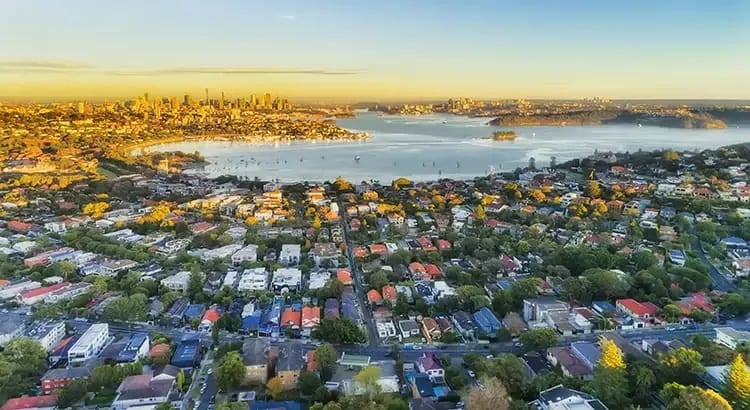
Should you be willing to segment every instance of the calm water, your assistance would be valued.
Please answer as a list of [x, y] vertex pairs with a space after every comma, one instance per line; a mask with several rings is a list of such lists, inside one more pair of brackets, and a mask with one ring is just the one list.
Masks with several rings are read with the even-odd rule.
[[519, 136], [513, 142], [496, 142], [483, 139], [499, 128], [485, 125], [487, 118], [470, 118], [447, 115], [407, 116], [379, 116], [373, 113], [362, 113], [355, 118], [338, 120], [339, 125], [352, 130], [369, 132], [371, 139], [362, 142], [296, 143], [278, 146], [233, 142], [188, 142], [153, 146], [150, 151], [200, 151], [210, 163], [201, 171], [210, 177], [228, 174], [264, 179], [278, 179], [282, 181], [317, 181], [332, 180], [339, 176], [355, 181], [374, 179], [386, 183], [402, 175], [415, 180], [433, 180], [441, 177], [468, 178], [486, 174], [490, 166], [498, 170], [510, 170], [527, 165], [530, 157], [534, 157], [538, 166], [548, 165], [551, 156], [556, 156], [558, 162], [591, 154], [596, 148], [600, 151], [631, 151], [670, 148], [682, 150], [703, 149], [750, 141], [750, 128], [731, 128], [720, 130], [690, 130], [620, 125], [569, 127], [511, 127]]

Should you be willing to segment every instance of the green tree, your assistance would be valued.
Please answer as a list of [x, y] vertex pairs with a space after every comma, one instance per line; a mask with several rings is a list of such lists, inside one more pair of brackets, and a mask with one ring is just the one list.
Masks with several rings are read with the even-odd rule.
[[366, 340], [366, 336], [360, 327], [349, 319], [345, 318], [337, 319], [323, 319], [319, 327], [313, 330], [312, 337], [321, 340], [336, 344], [352, 344], [364, 342]]
[[240, 352], [233, 351], [226, 354], [221, 360], [216, 369], [216, 379], [217, 385], [220, 390], [225, 392], [239, 387], [244, 383], [246, 374], [246, 368], [239, 353]]
[[326, 343], [321, 345], [315, 350], [314, 357], [319, 369], [322, 381], [329, 381], [334, 374], [338, 355], [333, 345]]
[[558, 340], [556, 332], [551, 329], [544, 328], [540, 329], [529, 330], [519, 334], [519, 342], [522, 344], [525, 351], [532, 351], [543, 350], [556, 345]]
[[379, 291], [386, 285], [390, 282], [387, 275], [383, 270], [379, 270], [369, 275], [368, 282], [371, 288], [375, 289]]
[[666, 354], [662, 355], [659, 360], [662, 365], [669, 380], [677, 382], [681, 384], [690, 384], [695, 382], [699, 375], [703, 373], [705, 369], [701, 362], [703, 357], [697, 350], [681, 347], [670, 351]]
[[192, 270], [190, 275], [186, 292], [189, 297], [194, 300], [197, 295], [202, 292], [204, 281], [204, 275], [198, 270]]
[[319, 377], [315, 374], [307, 371], [302, 371], [298, 377], [297, 382], [297, 387], [302, 395], [307, 396], [313, 395], [317, 388], [321, 387], [321, 381]]
[[64, 387], [56, 391], [57, 399], [57, 406], [60, 408], [72, 407], [76, 403], [83, 399], [87, 392], [88, 385], [86, 380], [77, 379], [72, 381]]

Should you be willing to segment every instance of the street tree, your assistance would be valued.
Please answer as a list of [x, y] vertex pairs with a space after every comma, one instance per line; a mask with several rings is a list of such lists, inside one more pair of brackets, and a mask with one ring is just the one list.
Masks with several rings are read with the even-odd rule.
[[372, 365], [363, 368], [354, 376], [354, 380], [362, 386], [368, 393], [371, 398], [380, 392], [380, 387], [378, 383], [380, 376], [380, 367]]
[[541, 329], [537, 329], [525, 331], [519, 335], [519, 342], [522, 344], [525, 351], [532, 351], [543, 350], [556, 345], [557, 343], [557, 333], [551, 329], [543, 328]]
[[750, 373], [741, 354], [737, 354], [728, 367], [725, 373], [725, 379], [726, 383], [725, 390], [725, 396], [732, 404], [734, 409], [746, 409], [750, 408]]
[[232, 351], [223, 356], [216, 369], [216, 380], [218, 388], [222, 391], [226, 392], [239, 387], [244, 383], [246, 374], [246, 368], [239, 353], [240, 352]]

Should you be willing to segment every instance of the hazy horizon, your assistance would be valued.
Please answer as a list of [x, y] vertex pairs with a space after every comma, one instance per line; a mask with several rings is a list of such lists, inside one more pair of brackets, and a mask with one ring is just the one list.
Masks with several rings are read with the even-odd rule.
[[483, 99], [578, 99], [586, 97], [633, 100], [750, 100], [746, 69], [750, 64], [750, 26], [750, 3], [739, 0], [722, 1], [721, 6], [699, 1], [562, 2], [543, 0], [513, 4], [491, 1], [434, 3], [426, 1], [400, 2], [276, 1], [219, 1], [207, 3], [198, 0], [113, 3], [83, 0], [73, 2], [7, 0], [0, 16], [0, 88], [5, 96], [24, 100], [125, 99], [148, 92], [154, 96], [192, 95], [200, 99], [208, 87], [216, 98], [223, 91], [232, 97], [269, 92], [300, 102], [333, 102], [441, 100], [461, 96]]

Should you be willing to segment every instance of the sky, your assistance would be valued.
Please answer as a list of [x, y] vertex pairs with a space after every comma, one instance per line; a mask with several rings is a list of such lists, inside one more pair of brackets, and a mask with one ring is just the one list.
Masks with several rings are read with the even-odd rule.
[[141, 0], [119, 1], [83, 0], [2, 0], [0, 16], [0, 98], [126, 98], [141, 94], [203, 97], [205, 87], [214, 96], [246, 97], [253, 93], [269, 92], [296, 100], [319, 101], [387, 101], [430, 100], [461, 96], [477, 98], [601, 98], [750, 99], [750, 1], [655, 0], [603, 1], [598, 0], [458, 1], [406, 0], [289, 0]]

